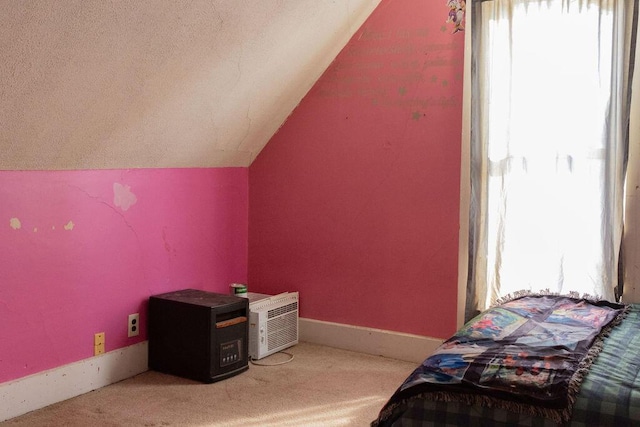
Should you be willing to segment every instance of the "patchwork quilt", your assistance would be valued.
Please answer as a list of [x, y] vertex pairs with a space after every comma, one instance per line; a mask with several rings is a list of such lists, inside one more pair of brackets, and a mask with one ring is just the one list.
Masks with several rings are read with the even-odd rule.
[[626, 311], [625, 306], [604, 301], [594, 301], [571, 297], [546, 295], [542, 296], [525, 296], [509, 301], [485, 311], [469, 322], [452, 337], [446, 341], [409, 376], [383, 408], [373, 426], [387, 425], [394, 408], [410, 399], [416, 398], [447, 402], [459, 402], [506, 409], [515, 412], [545, 417], [559, 423], [567, 421], [571, 415], [572, 407], [582, 379], [602, 347], [602, 341], [611, 328], [621, 321]]

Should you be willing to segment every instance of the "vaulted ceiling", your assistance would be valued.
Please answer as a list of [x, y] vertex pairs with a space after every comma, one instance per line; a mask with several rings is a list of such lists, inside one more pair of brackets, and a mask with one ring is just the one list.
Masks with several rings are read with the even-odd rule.
[[248, 166], [350, 38], [381, 0], [192, 0], [138, 0], [134, 2], [93, 0], [31, 1], [0, 0], [0, 166], [1, 170], [50, 170], [77, 169]]

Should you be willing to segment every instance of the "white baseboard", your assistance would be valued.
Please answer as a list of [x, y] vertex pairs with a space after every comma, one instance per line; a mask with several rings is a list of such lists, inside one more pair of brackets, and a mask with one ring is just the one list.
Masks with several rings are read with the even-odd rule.
[[299, 318], [299, 340], [367, 354], [378, 355], [390, 358], [412, 362], [420, 363], [436, 349], [444, 341], [439, 339], [403, 333], [322, 321], [303, 318]]
[[[113, 351], [16, 380], [0, 384], [0, 422], [13, 418], [44, 407], [126, 379], [148, 370], [148, 341], [140, 343]], [[413, 362], [420, 363], [441, 344], [443, 340], [409, 334], [309, 319], [299, 318], [299, 340], [342, 349]]]
[[32, 411], [88, 392], [139, 374], [148, 370], [148, 341], [140, 343], [106, 353], [102, 355], [83, 360], [16, 380], [0, 384], [0, 422], [19, 416]]

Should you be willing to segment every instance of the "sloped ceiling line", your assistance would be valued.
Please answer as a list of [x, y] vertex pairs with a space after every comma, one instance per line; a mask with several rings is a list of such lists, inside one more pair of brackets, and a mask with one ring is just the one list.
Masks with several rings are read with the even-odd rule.
[[55, 3], [0, 0], [0, 51], [3, 57], [0, 66], [0, 170], [44, 170], [248, 166], [381, 0], [296, 0], [159, 2], [155, 1], [115, 2], [69, 0]]

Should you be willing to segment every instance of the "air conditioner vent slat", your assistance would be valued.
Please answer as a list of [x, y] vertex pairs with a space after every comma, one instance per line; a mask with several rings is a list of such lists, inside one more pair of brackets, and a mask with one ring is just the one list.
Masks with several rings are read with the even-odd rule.
[[295, 312], [267, 321], [268, 339], [267, 337], [269, 351], [279, 348], [292, 342], [297, 340], [298, 336], [297, 329], [297, 314]]
[[298, 306], [297, 302], [295, 302], [287, 305], [272, 309], [268, 311], [268, 319], [278, 316], [282, 314], [297, 310]]

